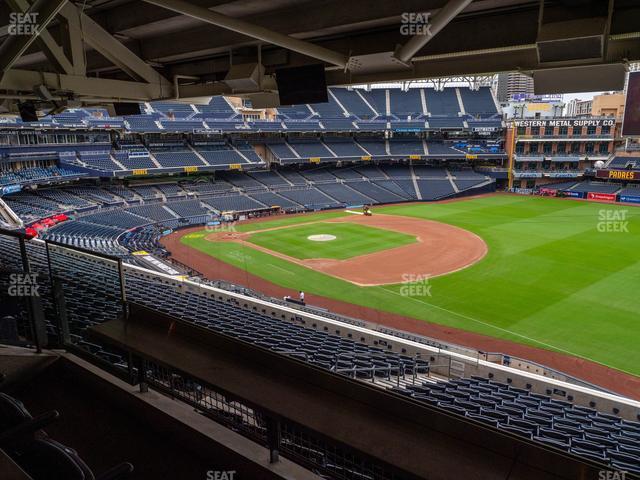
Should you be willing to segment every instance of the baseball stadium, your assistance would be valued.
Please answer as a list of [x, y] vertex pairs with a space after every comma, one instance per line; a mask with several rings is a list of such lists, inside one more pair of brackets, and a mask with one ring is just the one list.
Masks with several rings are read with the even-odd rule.
[[196, 0], [8, 0], [0, 6], [0, 242], [0, 479], [35, 480], [213, 479], [350, 480], [603, 480], [640, 478], [640, 62], [640, 4], [623, 0], [443, 0], [387, 2]]

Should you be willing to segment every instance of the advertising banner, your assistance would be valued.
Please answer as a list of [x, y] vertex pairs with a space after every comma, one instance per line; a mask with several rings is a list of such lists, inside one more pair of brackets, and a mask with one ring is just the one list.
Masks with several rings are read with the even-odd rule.
[[606, 201], [610, 201], [615, 202], [616, 200], [616, 194], [606, 193], [588, 192], [587, 197], [587, 199], [592, 200]]
[[21, 185], [17, 184], [13, 184], [15, 185], [9, 185], [5, 186], [0, 189], [0, 194], [4, 195], [5, 194], [15, 193], [21, 191]]
[[515, 121], [516, 127], [559, 127], [563, 126], [570, 127], [578, 127], [591, 126], [595, 127], [602, 126], [615, 126], [615, 119], [539, 119], [535, 120], [521, 120]]
[[575, 171], [577, 172], [545, 172], [544, 175], [550, 178], [574, 178], [582, 175], [582, 172], [581, 172]]
[[635, 203], [640, 204], [640, 196], [625, 195], [621, 195], [620, 198], [620, 202], [631, 203]]
[[640, 171], [626, 170], [606, 169], [601, 170], [596, 170], [596, 177], [599, 178], [621, 180], [640, 180]]
[[584, 198], [584, 194], [583, 192], [569, 191], [563, 191], [564, 196], [568, 197], [577, 198]]

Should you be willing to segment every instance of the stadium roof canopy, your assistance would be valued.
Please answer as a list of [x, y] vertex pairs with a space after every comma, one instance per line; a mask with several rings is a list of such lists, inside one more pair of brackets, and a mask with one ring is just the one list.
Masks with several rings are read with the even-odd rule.
[[[536, 84], [571, 84], [574, 79], [589, 79], [594, 85], [575, 84], [573, 91], [614, 89], [624, 71], [626, 62], [640, 60], [640, 6], [636, 0], [366, 0], [83, 0], [6, 0], [0, 4], [0, 94], [3, 98], [42, 99], [49, 96], [61, 100], [100, 101], [169, 99], [276, 91], [273, 73], [278, 68], [323, 62], [329, 86], [513, 71], [537, 72]], [[38, 13], [34, 15], [17, 17], [15, 13]]]

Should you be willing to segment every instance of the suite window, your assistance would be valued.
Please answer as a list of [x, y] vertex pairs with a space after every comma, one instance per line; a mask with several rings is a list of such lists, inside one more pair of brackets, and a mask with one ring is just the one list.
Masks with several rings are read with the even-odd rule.
[[587, 134], [590, 135], [595, 135], [596, 131], [596, 127], [594, 126], [588, 126], [587, 129]]
[[540, 127], [532, 127], [531, 130], [531, 135], [540, 135]]
[[611, 127], [609, 126], [602, 126], [601, 129], [601, 133], [604, 134], [610, 134], [611, 130]]
[[564, 135], [564, 136], [568, 135], [568, 127], [566, 126], [561, 126], [559, 129], [559, 135]]

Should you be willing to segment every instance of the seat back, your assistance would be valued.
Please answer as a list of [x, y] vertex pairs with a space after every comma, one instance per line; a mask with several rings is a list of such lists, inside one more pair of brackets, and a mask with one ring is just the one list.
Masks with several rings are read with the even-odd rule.
[[1, 432], [14, 427], [33, 418], [22, 402], [10, 396], [0, 392], [0, 432]]
[[48, 438], [36, 439], [23, 451], [19, 457], [15, 459], [22, 469], [24, 469], [30, 476], [36, 480], [40, 479], [55, 480], [94, 480], [95, 477], [89, 468], [75, 451], [52, 439]]

